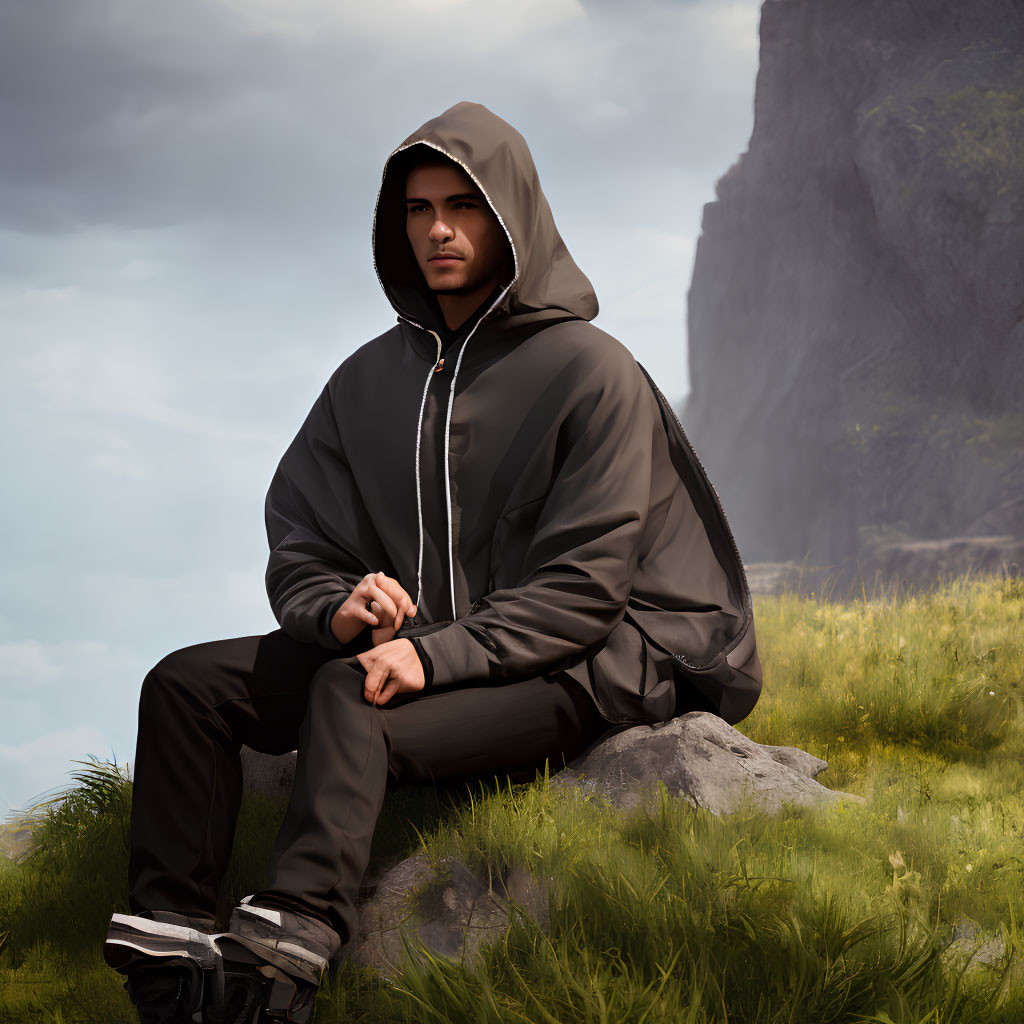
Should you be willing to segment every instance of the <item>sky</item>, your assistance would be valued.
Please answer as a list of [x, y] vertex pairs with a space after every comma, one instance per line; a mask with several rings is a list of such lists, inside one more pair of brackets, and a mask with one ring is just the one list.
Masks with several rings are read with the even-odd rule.
[[719, 179], [745, 150], [752, 130], [759, 5], [755, 0], [379, 0], [374, 4], [327, 0], [6, 0], [0, 8], [0, 277], [0, 529], [7, 540], [0, 596], [0, 817], [64, 786], [85, 758], [133, 762], [139, 688], [147, 671], [168, 652], [204, 641], [275, 630], [264, 586], [267, 547], [262, 504], [276, 465], [332, 371], [358, 346], [389, 329], [397, 319], [374, 274], [370, 246], [373, 210], [385, 158], [419, 125], [462, 99], [483, 103], [525, 135], [562, 237], [600, 299], [596, 324], [625, 343], [678, 408], [688, 389], [684, 307], [702, 211]]

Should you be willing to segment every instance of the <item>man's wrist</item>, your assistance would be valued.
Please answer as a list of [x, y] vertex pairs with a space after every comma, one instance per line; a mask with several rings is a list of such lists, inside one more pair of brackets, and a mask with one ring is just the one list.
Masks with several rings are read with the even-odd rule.
[[432, 690], [433, 682], [433, 665], [429, 656], [424, 649], [418, 637], [408, 637], [420, 661], [423, 670], [424, 680], [424, 691]]
[[347, 592], [334, 600], [329, 607], [328, 629], [335, 642], [343, 647], [351, 643], [362, 629], [362, 624], [348, 637], [343, 639], [336, 630], [336, 618], [338, 626], [342, 624], [348, 626], [352, 625], [346, 616], [338, 617], [338, 613], [352, 592]]
[[433, 687], [445, 686], [471, 679], [488, 680], [491, 676], [490, 665], [487, 654], [482, 646], [474, 640], [469, 631], [460, 623], [455, 621], [434, 632], [424, 633], [419, 638], [424, 652], [431, 662], [433, 674], [432, 683]]

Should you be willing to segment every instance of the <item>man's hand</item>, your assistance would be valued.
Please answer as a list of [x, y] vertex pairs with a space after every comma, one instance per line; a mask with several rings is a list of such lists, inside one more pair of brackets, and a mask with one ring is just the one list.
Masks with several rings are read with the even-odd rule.
[[425, 680], [422, 665], [411, 640], [402, 638], [385, 642], [356, 656], [367, 672], [364, 684], [364, 699], [376, 705], [384, 704], [396, 693], [418, 692], [424, 688]]
[[349, 643], [367, 625], [373, 627], [371, 634], [374, 647], [392, 639], [406, 617], [413, 618], [417, 610], [408, 594], [397, 581], [381, 572], [366, 575], [335, 613], [331, 622], [331, 631], [341, 643]]

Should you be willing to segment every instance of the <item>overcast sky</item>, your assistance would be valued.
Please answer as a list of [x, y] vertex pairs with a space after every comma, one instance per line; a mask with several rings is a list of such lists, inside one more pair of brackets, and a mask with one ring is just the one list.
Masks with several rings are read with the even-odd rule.
[[0, 638], [0, 815], [66, 783], [75, 758], [134, 759], [137, 700], [142, 677], [164, 654], [192, 643], [276, 629], [265, 592], [264, 494], [277, 463], [330, 373], [352, 351], [396, 322], [373, 271], [369, 240], [383, 160], [417, 126], [461, 99], [483, 103], [522, 132], [531, 149], [561, 234], [599, 296], [601, 326], [630, 348], [676, 405], [686, 393], [685, 301], [703, 204], [714, 199], [714, 184], [746, 148], [752, 127], [759, 4], [753, 0], [376, 0], [375, 4], [327, 0], [3, 0], [0, 15], [0, 414], [3, 439], [1, 528], [5, 539]]

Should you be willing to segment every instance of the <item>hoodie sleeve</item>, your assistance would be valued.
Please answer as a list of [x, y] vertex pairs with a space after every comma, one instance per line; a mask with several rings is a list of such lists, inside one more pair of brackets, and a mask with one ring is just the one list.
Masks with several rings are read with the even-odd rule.
[[[370, 570], [355, 551], [377, 551], [381, 546], [361, 498], [345, 453], [332, 407], [331, 378], [278, 465], [266, 496], [265, 519], [270, 552], [266, 574], [266, 586], [273, 613], [284, 631], [299, 641], [318, 644], [331, 649], [345, 649], [329, 628], [334, 612]], [[318, 513], [318, 509], [331, 509], [330, 520]]]
[[419, 638], [432, 664], [434, 687], [472, 679], [526, 678], [545, 673], [603, 640], [624, 616], [650, 511], [653, 431], [660, 426], [650, 390], [628, 352], [629, 365], [595, 361], [559, 430], [564, 452], [529, 543], [520, 585], [487, 594], [465, 615], [443, 629]]

